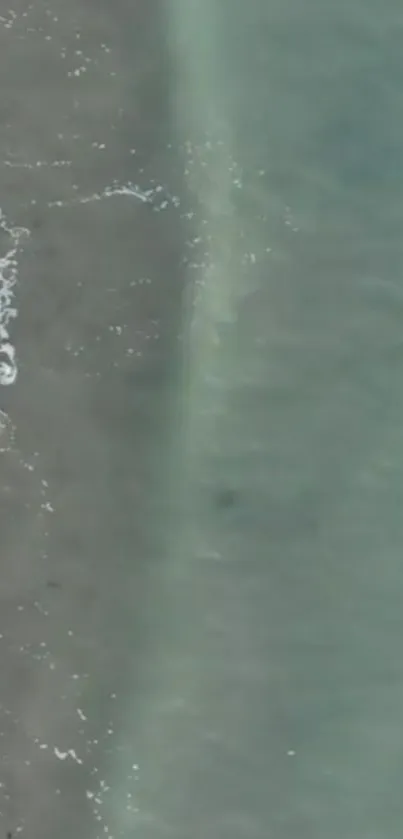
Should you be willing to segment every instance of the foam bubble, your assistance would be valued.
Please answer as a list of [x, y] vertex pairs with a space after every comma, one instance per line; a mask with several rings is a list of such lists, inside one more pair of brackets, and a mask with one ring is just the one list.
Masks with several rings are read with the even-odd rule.
[[15, 356], [15, 349], [12, 344], [5, 342], [0, 345], [0, 385], [10, 385], [15, 382], [17, 375], [17, 366]]
[[5, 235], [7, 249], [5, 255], [0, 257], [0, 385], [7, 386], [14, 383], [18, 373], [15, 348], [10, 340], [9, 329], [9, 322], [17, 316], [17, 310], [14, 305], [14, 287], [18, 278], [18, 256], [21, 240], [30, 234], [26, 228], [12, 227], [0, 208], [0, 229]]

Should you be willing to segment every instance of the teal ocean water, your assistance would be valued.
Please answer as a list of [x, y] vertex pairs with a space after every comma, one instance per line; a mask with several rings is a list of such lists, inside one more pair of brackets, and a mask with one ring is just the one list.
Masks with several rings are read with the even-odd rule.
[[15, 3], [0, 15], [1, 124], [0, 155], [0, 832], [29, 839], [129, 839], [399, 839], [403, 824], [400, 785], [402, 755], [403, 463], [403, 92], [403, 13], [398, 2], [193, 0], [40, 1]]

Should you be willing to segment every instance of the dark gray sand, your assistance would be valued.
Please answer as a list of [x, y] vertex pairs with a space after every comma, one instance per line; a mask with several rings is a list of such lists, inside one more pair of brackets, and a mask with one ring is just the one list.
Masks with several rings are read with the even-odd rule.
[[403, 824], [401, 785], [403, 746], [403, 280], [403, 119], [403, 19], [400, 3], [260, 0], [113, 0], [20, 0], [0, 13], [0, 245], [3, 296], [0, 300], [0, 407], [3, 412], [0, 448], [0, 839], [102, 839], [401, 839]]

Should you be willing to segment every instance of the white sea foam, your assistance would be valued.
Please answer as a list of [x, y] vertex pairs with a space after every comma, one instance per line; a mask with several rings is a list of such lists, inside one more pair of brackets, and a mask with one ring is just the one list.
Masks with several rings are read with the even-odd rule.
[[30, 234], [26, 228], [12, 227], [0, 208], [0, 230], [5, 234], [6, 246], [6, 252], [4, 256], [0, 256], [0, 385], [6, 386], [14, 383], [17, 376], [17, 366], [15, 349], [10, 339], [9, 328], [10, 321], [17, 316], [17, 310], [14, 304], [14, 289], [18, 276], [18, 257], [21, 241]]
[[149, 188], [145, 190], [136, 184], [130, 182], [126, 184], [120, 184], [116, 182], [110, 186], [105, 187], [102, 191], [85, 196], [77, 196], [77, 198], [59, 199], [48, 202], [47, 206], [51, 208], [58, 207], [68, 207], [100, 201], [117, 196], [133, 197], [143, 203], [152, 205], [154, 210], [158, 212], [163, 210], [170, 206], [177, 208], [181, 205], [179, 197], [168, 192], [164, 186], [160, 184], [153, 185]]

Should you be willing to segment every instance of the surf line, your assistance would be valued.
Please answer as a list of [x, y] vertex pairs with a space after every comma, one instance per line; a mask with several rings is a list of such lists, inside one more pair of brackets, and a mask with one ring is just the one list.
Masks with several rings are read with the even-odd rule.
[[10, 241], [5, 255], [0, 257], [0, 385], [7, 386], [13, 384], [17, 378], [18, 370], [15, 348], [10, 339], [9, 329], [10, 321], [17, 316], [18, 311], [14, 304], [14, 288], [18, 279], [18, 256], [21, 241], [31, 234], [27, 228], [11, 226], [1, 207], [0, 209], [0, 231], [4, 232]]

